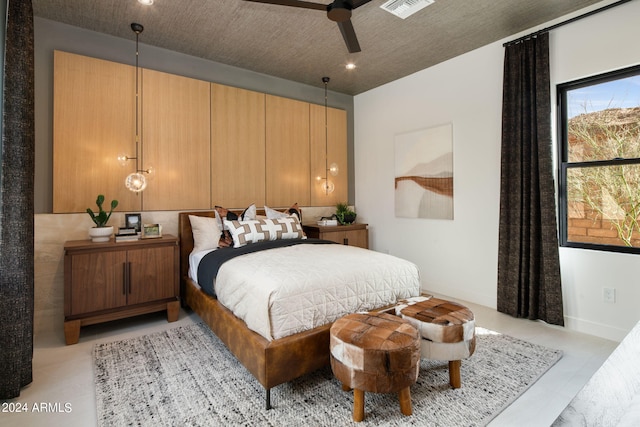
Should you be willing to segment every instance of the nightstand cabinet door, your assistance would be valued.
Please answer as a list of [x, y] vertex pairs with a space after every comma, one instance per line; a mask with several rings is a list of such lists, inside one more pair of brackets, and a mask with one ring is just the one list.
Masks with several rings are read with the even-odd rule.
[[126, 252], [100, 252], [96, 253], [79, 254], [74, 256], [71, 261], [71, 301], [70, 314], [73, 315], [104, 310], [122, 306], [127, 303], [124, 285], [124, 267], [126, 259]]
[[129, 305], [142, 303], [155, 300], [170, 298], [175, 296], [174, 286], [174, 265], [172, 261], [173, 257], [173, 247], [166, 247], [161, 247], [142, 249], [136, 249], [127, 251], [128, 272], [129, 276], [127, 301]]

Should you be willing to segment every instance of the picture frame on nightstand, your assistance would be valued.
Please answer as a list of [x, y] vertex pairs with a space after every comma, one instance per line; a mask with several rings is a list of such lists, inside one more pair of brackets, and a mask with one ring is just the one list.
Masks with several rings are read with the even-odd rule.
[[141, 214], [139, 213], [131, 213], [129, 214], [125, 214], [125, 228], [135, 228], [137, 232], [141, 232], [141, 227], [142, 223], [141, 218]]
[[142, 227], [142, 238], [145, 239], [154, 238], [158, 238], [162, 237], [162, 229], [161, 225], [157, 224], [144, 224]]

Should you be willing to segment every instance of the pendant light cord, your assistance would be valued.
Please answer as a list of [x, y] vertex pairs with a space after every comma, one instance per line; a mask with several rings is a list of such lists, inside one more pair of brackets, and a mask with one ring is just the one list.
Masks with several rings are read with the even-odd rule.
[[135, 70], [135, 93], [136, 91], [135, 100], [135, 116], [136, 138], [136, 172], [139, 172], [139, 167], [138, 158], [140, 154], [139, 151], [139, 93], [139, 50], [138, 46], [139, 40], [139, 36], [140, 32], [135, 30], [136, 36], [136, 47]]
[[328, 116], [327, 89], [328, 83], [331, 79], [328, 77], [323, 77], [322, 80], [324, 82], [325, 92], [324, 96], [325, 110], [325, 192], [327, 196], [329, 193], [328, 168]]
[[141, 104], [140, 100], [139, 87], [141, 83], [139, 83], [139, 35], [143, 32], [144, 28], [141, 24], [135, 23], [131, 23], [131, 28], [136, 34], [135, 78], [135, 140], [136, 146], [135, 148], [136, 152], [135, 156], [136, 164], [136, 173], [143, 172], [145, 171], [140, 170], [140, 165], [144, 165], [143, 161], [139, 123], [140, 122], [139, 115]]

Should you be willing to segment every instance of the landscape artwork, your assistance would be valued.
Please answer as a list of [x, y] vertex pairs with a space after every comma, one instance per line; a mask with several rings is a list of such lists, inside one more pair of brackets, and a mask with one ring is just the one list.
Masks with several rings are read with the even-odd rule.
[[396, 135], [395, 140], [395, 217], [439, 219], [453, 219], [453, 146], [452, 123], [435, 127]]

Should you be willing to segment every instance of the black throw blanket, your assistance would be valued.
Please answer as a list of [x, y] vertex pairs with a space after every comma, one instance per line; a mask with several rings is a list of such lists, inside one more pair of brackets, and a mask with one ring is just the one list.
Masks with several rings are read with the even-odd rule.
[[203, 257], [198, 267], [197, 278], [198, 276], [198, 283], [205, 292], [210, 295], [215, 296], [214, 285], [214, 280], [217, 275], [220, 268], [225, 262], [238, 256], [269, 249], [292, 246], [300, 244], [337, 244], [336, 242], [318, 239], [280, 239], [282, 240], [266, 241], [249, 244], [239, 248], [219, 248], [209, 253]]

